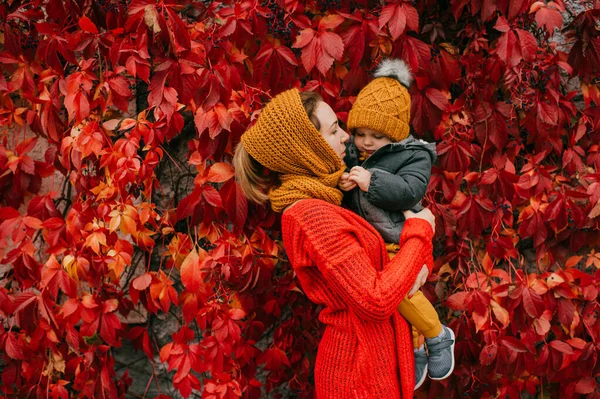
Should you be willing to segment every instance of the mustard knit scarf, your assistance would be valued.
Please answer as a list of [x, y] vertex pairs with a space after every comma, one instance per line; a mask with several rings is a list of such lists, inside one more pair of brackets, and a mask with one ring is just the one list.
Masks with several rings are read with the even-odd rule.
[[260, 114], [256, 123], [242, 135], [241, 142], [247, 152], [266, 168], [280, 173], [281, 185], [270, 190], [269, 195], [272, 209], [277, 212], [281, 212], [288, 206], [301, 199], [315, 198], [339, 205], [342, 199], [342, 193], [337, 188], [337, 183], [344, 170], [344, 164], [314, 126], [304, 109], [297, 89], [290, 89], [275, 96]]

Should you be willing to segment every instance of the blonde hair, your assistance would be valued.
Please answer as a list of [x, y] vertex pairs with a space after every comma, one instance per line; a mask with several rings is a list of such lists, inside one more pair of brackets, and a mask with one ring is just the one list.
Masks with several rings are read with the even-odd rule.
[[[269, 198], [269, 191], [271, 188], [279, 185], [279, 173], [266, 168], [253, 158], [246, 150], [240, 142], [235, 149], [233, 160], [233, 165], [237, 182], [239, 183], [247, 199], [258, 204], [265, 204]], [[304, 108], [310, 120], [318, 131], [320, 128], [320, 122], [314, 113], [319, 103], [323, 101], [322, 97], [316, 92], [301, 92], [300, 97]]]

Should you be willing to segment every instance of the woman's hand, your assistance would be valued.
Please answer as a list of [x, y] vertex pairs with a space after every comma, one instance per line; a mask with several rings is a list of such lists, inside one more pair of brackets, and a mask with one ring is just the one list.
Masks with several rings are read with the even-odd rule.
[[408, 297], [410, 298], [426, 283], [429, 272], [429, 271], [426, 265], [423, 265], [421, 270], [418, 275], [413, 286], [409, 292], [408, 293]]
[[358, 166], [354, 166], [350, 171], [348, 179], [351, 181], [356, 183], [362, 191], [367, 192], [369, 188], [370, 184], [371, 176], [371, 172], [370, 172], [362, 167]]
[[430, 223], [431, 227], [435, 233], [435, 217], [431, 211], [427, 208], [424, 208], [424, 209], [416, 213], [409, 210], [403, 212], [405, 219], [416, 218], [422, 219], [425, 220]]
[[350, 191], [356, 187], [358, 185], [354, 182], [349, 180], [349, 173], [344, 172], [346, 173], [343, 173], [339, 181], [338, 182], [338, 186], [340, 190], [345, 191]]

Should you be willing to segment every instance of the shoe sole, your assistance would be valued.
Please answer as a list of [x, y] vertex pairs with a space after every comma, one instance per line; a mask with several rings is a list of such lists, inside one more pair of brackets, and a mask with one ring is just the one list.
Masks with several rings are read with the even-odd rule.
[[452, 364], [450, 369], [444, 376], [440, 377], [435, 377], [429, 376], [431, 380], [436, 380], [436, 381], [445, 379], [450, 376], [453, 372], [455, 364], [455, 359], [454, 350], [455, 344], [456, 342], [454, 333], [452, 329], [448, 328], [448, 331], [450, 331], [452, 338], [453, 342], [451, 346], [452, 356]]
[[428, 367], [426, 364], [424, 372], [420, 380], [421, 381], [418, 381], [414, 388], [415, 391], [419, 389], [423, 384], [428, 374]]

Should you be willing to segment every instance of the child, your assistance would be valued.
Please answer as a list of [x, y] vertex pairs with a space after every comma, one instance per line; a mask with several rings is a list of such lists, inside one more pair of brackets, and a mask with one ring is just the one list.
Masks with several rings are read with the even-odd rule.
[[[345, 197], [352, 210], [368, 221], [381, 235], [386, 243], [391, 258], [399, 249], [398, 241], [405, 221], [403, 210], [421, 210], [421, 200], [428, 186], [432, 163], [436, 160], [435, 144], [417, 140], [409, 135], [410, 99], [408, 88], [412, 79], [409, 69], [402, 60], [384, 60], [374, 73], [375, 79], [361, 90], [349, 114], [347, 126], [353, 137], [348, 146], [345, 160], [350, 173], [343, 173], [338, 187], [346, 193]], [[406, 298], [397, 309], [413, 327], [413, 336], [415, 343], [415, 359], [416, 381], [415, 390], [422, 385], [428, 372], [431, 379], [438, 380], [445, 379], [452, 373], [454, 366], [454, 335], [451, 329], [441, 324], [436, 310], [419, 290], [414, 296]], [[424, 334], [427, 350], [419, 342], [415, 329]]]

